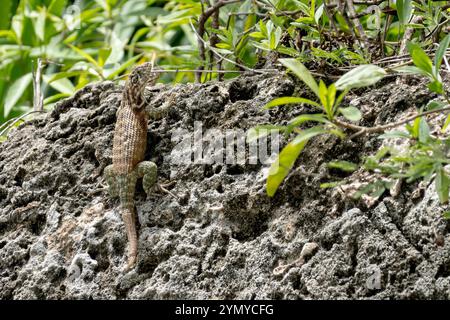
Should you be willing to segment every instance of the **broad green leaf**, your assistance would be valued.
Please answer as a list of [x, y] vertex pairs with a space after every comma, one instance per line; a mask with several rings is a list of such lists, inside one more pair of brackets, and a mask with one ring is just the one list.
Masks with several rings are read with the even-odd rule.
[[264, 109], [269, 109], [278, 106], [288, 104], [303, 104], [303, 103], [311, 105], [317, 107], [317, 108], [322, 109], [321, 105], [311, 100], [305, 98], [293, 97], [279, 97], [281, 98], [276, 98], [268, 103], [264, 106]]
[[70, 44], [68, 44], [69, 47], [81, 56], [94, 65], [94, 66], [99, 67], [99, 66], [96, 60], [90, 55], [81, 49], [74, 46]]
[[410, 0], [397, 0], [396, 4], [397, 8], [399, 22], [404, 25], [408, 23], [411, 17], [412, 13], [412, 1]]
[[436, 93], [441, 94], [443, 93], [443, 86], [442, 82], [438, 80], [433, 80], [435, 81], [431, 81], [428, 85], [429, 90]]
[[43, 78], [44, 82], [48, 83], [51, 87], [55, 89], [61, 93], [70, 94], [74, 93], [75, 89], [75, 88], [70, 80], [66, 78], [62, 78], [51, 82], [50, 83], [51, 77], [50, 75], [44, 75]]
[[17, 40], [21, 45], [22, 43], [22, 37], [24, 29], [25, 22], [25, 18], [23, 14], [18, 14], [14, 16], [13, 17], [11, 23], [11, 27], [15, 34]]
[[336, 181], [332, 182], [329, 182], [320, 184], [320, 187], [321, 189], [332, 188], [345, 184], [345, 181]]
[[68, 78], [80, 75], [81, 74], [86, 72], [82, 70], [78, 70], [76, 71], [72, 71], [62, 72], [51, 75], [50, 74], [51, 78], [47, 81], [50, 83], [57, 80], [64, 78]]
[[46, 106], [50, 104], [60, 100], [64, 98], [68, 97], [72, 94], [64, 93], [59, 93], [44, 99], [44, 106]]
[[335, 84], [338, 90], [349, 90], [355, 88], [359, 88], [369, 86], [374, 84], [380, 80], [386, 75], [386, 71], [384, 69], [374, 65], [361, 65], [343, 75]]
[[300, 52], [293, 48], [291, 48], [281, 45], [279, 45], [276, 50], [276, 51], [289, 56], [296, 57], [300, 56], [301, 54]]
[[443, 108], [447, 106], [447, 104], [441, 101], [430, 101], [426, 106], [425, 110], [426, 109], [428, 111], [437, 110]]
[[334, 84], [331, 84], [328, 88], [328, 92], [327, 99], [329, 108], [329, 112], [332, 117], [333, 115], [333, 109], [336, 99], [336, 88]]
[[427, 142], [430, 136], [430, 129], [424, 117], [420, 117], [419, 126], [419, 133], [418, 137], [420, 142], [425, 143]]
[[63, 14], [64, 8], [65, 8], [67, 4], [67, 0], [52, 0], [52, 1], [48, 9], [48, 12], [52, 14], [57, 16], [61, 16]]
[[410, 54], [412, 58], [413, 62], [417, 67], [430, 76], [434, 75], [433, 74], [432, 60], [431, 62], [431, 60], [420, 46], [414, 43], [408, 43], [407, 47]]
[[406, 124], [406, 129], [410, 132], [412, 137], [416, 139], [420, 138], [419, 137], [420, 123], [421, 119], [420, 117], [415, 119], [414, 120], [412, 125]]
[[322, 104], [328, 116], [329, 116], [329, 111], [328, 94], [328, 89], [326, 85], [323, 81], [324, 80], [320, 80], [319, 85], [319, 97]]
[[449, 192], [449, 188], [450, 182], [448, 177], [445, 172], [444, 168], [440, 165], [439, 165], [436, 171], [435, 186], [436, 191], [440, 200], [441, 204], [447, 203], [448, 202]]
[[37, 18], [33, 21], [34, 23], [34, 27], [36, 35], [41, 41], [44, 41], [45, 35], [45, 26], [46, 16], [47, 12], [45, 6], [44, 8], [40, 8], [39, 11]]
[[252, 142], [259, 139], [260, 138], [268, 135], [275, 131], [277, 132], [285, 129], [285, 127], [284, 126], [270, 125], [261, 125], [250, 129], [247, 132], [247, 143]]
[[450, 219], [450, 211], [447, 211], [443, 213], [443, 218], [446, 219]]
[[261, 32], [253, 32], [248, 35], [251, 37], [257, 39], [265, 39], [265, 35]]
[[300, 62], [295, 59], [290, 58], [286, 59], [281, 59], [279, 60], [284, 66], [290, 70], [298, 77], [315, 93], [318, 98], [319, 96], [319, 88], [317, 84], [309, 70]]
[[316, 4], [316, 0], [311, 0], [310, 3], [310, 10], [309, 14], [310, 16], [314, 16], [315, 12], [316, 8], [315, 10]]
[[99, 48], [98, 61], [99, 66], [103, 67], [105, 64], [108, 58], [111, 53], [112, 49], [110, 48], [101, 48], [100, 50]]
[[450, 43], [450, 35], [447, 35], [441, 42], [438, 49], [437, 49], [434, 60], [435, 70], [435, 71], [436, 76], [439, 72], [441, 66], [442, 60]]
[[338, 169], [348, 172], [352, 172], [358, 169], [358, 165], [354, 163], [347, 161], [332, 161], [327, 164], [327, 165], [329, 168]]
[[32, 74], [28, 73], [23, 76], [15, 81], [9, 88], [6, 94], [4, 101], [5, 101], [4, 108], [4, 117], [6, 118], [9, 114], [12, 108], [16, 105], [19, 100], [24, 94], [26, 90], [32, 82]]
[[349, 107], [343, 108], [339, 108], [339, 112], [347, 119], [354, 122], [359, 121], [362, 117], [361, 111], [355, 107], [351, 106]]
[[8, 29], [10, 25], [11, 13], [12, 9], [12, 5], [14, 1], [15, 0], [2, 0], [2, 13], [0, 16], [0, 29]]
[[112, 64], [117, 63], [121, 61], [124, 55], [124, 50], [126, 43], [121, 39], [117, 33], [113, 31], [111, 34], [109, 47], [111, 48], [111, 51], [107, 59], [106, 64]]
[[319, 22], [321, 17], [322, 17], [324, 10], [324, 4], [323, 4], [319, 6], [315, 13], [314, 18], [314, 19], [317, 25]]
[[303, 131], [281, 151], [276, 160], [272, 164], [269, 170], [266, 187], [266, 191], [269, 196], [272, 197], [293, 166], [296, 160], [305, 146], [309, 139], [317, 135], [322, 134], [328, 132], [321, 127], [315, 127]]

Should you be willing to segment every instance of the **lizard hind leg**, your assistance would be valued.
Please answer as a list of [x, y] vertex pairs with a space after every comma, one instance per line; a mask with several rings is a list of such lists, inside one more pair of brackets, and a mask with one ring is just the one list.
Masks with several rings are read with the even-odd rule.
[[112, 198], [113, 197], [118, 197], [119, 195], [119, 188], [117, 179], [113, 169], [113, 165], [107, 165], [109, 166], [105, 167], [103, 176], [108, 185], [109, 192]]
[[150, 161], [141, 161], [137, 166], [137, 173], [139, 178], [143, 177], [143, 188], [147, 195], [149, 195], [152, 187], [156, 184], [157, 180], [157, 165], [154, 163]]

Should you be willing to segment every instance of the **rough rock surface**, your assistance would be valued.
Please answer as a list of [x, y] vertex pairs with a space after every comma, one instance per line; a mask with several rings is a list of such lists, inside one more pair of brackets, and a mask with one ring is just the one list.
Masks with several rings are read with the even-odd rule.
[[[52, 113], [25, 123], [9, 135], [8, 141], [0, 144], [0, 299], [171, 299], [176, 298], [199, 299], [313, 299], [392, 298], [397, 299], [450, 298], [450, 229], [431, 185], [420, 199], [412, 200], [412, 188], [404, 186], [399, 196], [393, 199], [387, 192], [370, 210], [358, 203], [339, 198], [332, 190], [319, 188], [319, 183], [329, 181], [332, 176], [324, 164], [333, 158], [355, 161], [376, 150], [380, 143], [375, 137], [361, 137], [356, 142], [340, 141], [333, 137], [320, 137], [312, 141], [274, 198], [265, 196], [264, 176], [268, 165], [259, 164], [220, 164], [174, 163], [186, 155], [188, 149], [180, 148], [172, 137], [176, 129], [184, 129], [192, 138], [196, 121], [201, 121], [204, 133], [209, 129], [247, 129], [262, 123], [283, 123], [303, 109], [298, 107], [266, 111], [260, 108], [274, 97], [290, 95], [308, 95], [306, 88], [281, 74], [277, 77], [247, 76], [221, 83], [193, 84], [173, 86], [159, 85], [149, 90], [149, 107], [171, 107], [166, 117], [151, 122], [149, 129], [149, 147], [145, 158], [158, 163], [160, 181], [176, 180], [171, 190], [179, 199], [156, 193], [146, 200], [142, 187], [137, 188], [136, 203], [139, 221], [139, 254], [137, 268], [126, 274], [121, 273], [126, 257], [126, 233], [117, 209], [117, 199], [109, 199], [101, 173], [111, 161], [112, 137], [116, 111], [120, 101], [120, 87], [108, 82], [89, 85], [58, 105]], [[360, 108], [364, 114], [363, 124], [383, 123], [395, 119], [399, 113], [424, 104], [434, 98], [419, 81], [399, 87], [392, 81], [387, 81], [377, 89], [362, 90], [349, 96], [347, 102]]]

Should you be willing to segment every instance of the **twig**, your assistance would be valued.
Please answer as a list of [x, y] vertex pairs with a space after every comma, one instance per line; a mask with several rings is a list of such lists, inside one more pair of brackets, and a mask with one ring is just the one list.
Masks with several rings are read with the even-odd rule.
[[[212, 20], [211, 25], [213, 29], [219, 29], [219, 10], [217, 10], [213, 13], [212, 18]], [[212, 47], [216, 47], [216, 45], [219, 41], [219, 39], [216, 33], [212, 31], [212, 33], [209, 40], [210, 42], [210, 46]], [[210, 55], [210, 69], [212, 69], [214, 61], [214, 54], [211, 50]], [[222, 69], [221, 68], [221, 63], [219, 60], [216, 65], [218, 70]], [[218, 77], [219, 81], [223, 79], [223, 75], [221, 72]], [[208, 74], [211, 76], [212, 72]]]
[[352, 21], [354, 25], [358, 35], [364, 45], [367, 50], [369, 46], [369, 45], [367, 36], [361, 23], [356, 15], [356, 11], [354, 7], [353, 0], [346, 0], [346, 2], [349, 14], [349, 18], [353, 20]]
[[379, 126], [371, 127], [367, 127], [355, 125], [336, 119], [333, 120], [333, 123], [341, 127], [349, 129], [357, 132], [349, 137], [349, 140], [364, 134], [371, 133], [383, 132], [390, 129], [400, 126], [416, 119], [420, 117], [432, 114], [436, 114], [441, 112], [450, 111], [450, 107], [446, 107], [440, 109], [432, 110], [428, 111], [408, 117], [406, 119], [393, 123]]
[[[197, 30], [194, 29], [196, 34], [198, 34], [198, 43], [199, 53], [200, 59], [204, 62], [206, 59], [205, 50], [205, 46], [203, 38], [205, 31], [205, 24], [208, 19], [218, 10], [222, 7], [226, 5], [234, 3], [241, 2], [241, 0], [218, 0], [214, 5], [203, 11], [199, 18]], [[200, 82], [202, 73], [196, 73], [196, 78], [197, 82]], [[200, 65], [199, 70], [201, 70], [205, 67], [201, 66]]]
[[[407, 53], [407, 45], [410, 41], [414, 33], [415, 29], [412, 27], [407, 27], [404, 33], [403, 40], [402, 38], [399, 54], [402, 55]], [[411, 20], [410, 24], [419, 24], [423, 21], [423, 17], [421, 16], [415, 15]]]
[[[263, 74], [265, 73], [269, 73], [266, 71], [270, 70], [271, 73], [274, 69], [253, 69], [237, 62], [227, 58], [216, 51], [214, 48], [208, 47], [211, 51], [219, 57], [226, 61], [227, 61], [245, 70], [250, 72]], [[194, 26], [190, 20], [190, 24], [193, 30], [197, 36], [199, 41], [201, 41], [204, 46], [208, 46], [208, 44], [197, 32]]]
[[42, 69], [45, 67], [46, 63], [40, 58], [37, 59], [37, 65], [35, 70], [33, 67], [33, 73], [32, 71], [33, 79], [33, 110], [38, 111], [42, 111], [43, 109], [43, 95], [41, 86], [42, 78]]

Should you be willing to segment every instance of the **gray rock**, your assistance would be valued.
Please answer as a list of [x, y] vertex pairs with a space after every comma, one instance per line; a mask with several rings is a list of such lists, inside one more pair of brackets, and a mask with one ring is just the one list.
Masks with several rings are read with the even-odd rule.
[[[450, 299], [450, 224], [442, 218], [442, 211], [432, 186], [428, 187], [423, 198], [413, 200], [406, 186], [397, 198], [383, 197], [371, 210], [334, 196], [334, 192], [318, 187], [330, 174], [325, 164], [331, 156], [344, 160], [360, 158], [375, 151], [379, 143], [374, 137], [361, 138], [359, 142], [340, 142], [334, 137], [319, 137], [309, 144], [274, 198], [266, 197], [264, 184], [268, 166], [261, 163], [249, 164], [248, 153], [242, 163], [192, 163], [184, 158], [191, 151], [171, 138], [177, 129], [184, 131], [189, 141], [194, 138], [195, 121], [202, 121], [203, 131], [239, 129], [244, 131], [258, 124], [283, 123], [302, 112], [311, 111], [307, 107], [297, 106], [266, 111], [261, 108], [274, 97], [311, 95], [305, 88], [280, 74], [274, 78], [263, 76], [246, 76], [223, 83], [217, 82], [171, 86], [159, 85], [148, 91], [149, 108], [170, 107], [167, 116], [150, 122], [148, 151], [145, 158], [158, 163], [160, 181], [175, 179], [176, 185], [170, 190], [178, 196], [178, 201], [167, 194], [153, 194], [147, 199], [141, 187], [136, 192], [136, 205], [139, 222], [139, 255], [136, 269], [122, 274], [126, 256], [126, 233], [115, 200], [109, 199], [101, 172], [110, 162], [115, 113], [120, 102], [120, 88], [109, 82], [91, 84], [57, 105], [53, 112], [20, 125], [0, 147], [0, 299], [355, 299]], [[376, 123], [391, 121], [403, 110], [435, 98], [422, 89], [423, 83], [400, 87], [389, 81], [381, 87], [349, 96], [347, 102], [362, 109], [366, 120]]]

